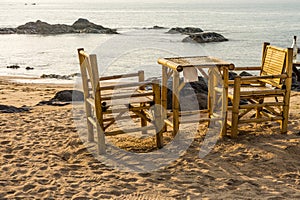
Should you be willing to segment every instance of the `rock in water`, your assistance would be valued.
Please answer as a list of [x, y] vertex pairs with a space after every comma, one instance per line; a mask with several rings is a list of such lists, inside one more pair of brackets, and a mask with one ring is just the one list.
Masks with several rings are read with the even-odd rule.
[[117, 34], [117, 31], [114, 29], [106, 28], [100, 25], [99, 25], [92, 23], [85, 19], [79, 18], [72, 26], [64, 24], [51, 24], [38, 20], [35, 22], [29, 22], [16, 28], [1, 28], [0, 30], [0, 34], [11, 34], [15, 33], [20, 34], [42, 34], [46, 35], [55, 34], [79, 33], [89, 33], [110, 34]]
[[71, 27], [67, 25], [61, 24], [56, 24], [52, 25], [45, 22], [43, 22], [39, 20], [35, 21], [37, 22], [29, 22], [24, 25], [19, 26], [16, 28], [18, 34], [56, 34], [73, 33], [76, 31]]
[[183, 39], [183, 42], [192, 42], [201, 43], [216, 42], [220, 42], [227, 41], [229, 40], [222, 35], [214, 32], [202, 32], [204, 33], [191, 34], [187, 37]]
[[15, 34], [17, 32], [16, 28], [0, 28], [0, 34]]
[[21, 67], [17, 65], [10, 65], [12, 66], [7, 66], [7, 68], [14, 69], [19, 69]]
[[191, 34], [199, 33], [203, 32], [203, 30], [199, 28], [189, 27], [184, 28], [176, 27], [177, 28], [172, 28], [166, 33], [172, 34], [176, 34], [178, 33], [190, 35]]
[[79, 18], [72, 26], [75, 30], [79, 30], [79, 32], [90, 33], [95, 33], [112, 34], [117, 34], [116, 30], [103, 27], [104, 26], [98, 25], [88, 21], [87, 19]]

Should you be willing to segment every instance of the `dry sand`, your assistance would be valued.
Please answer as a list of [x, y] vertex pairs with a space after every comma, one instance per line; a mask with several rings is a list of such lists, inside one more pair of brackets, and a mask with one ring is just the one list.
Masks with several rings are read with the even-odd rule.
[[0, 82], [0, 104], [18, 106], [32, 106], [32, 111], [21, 113], [0, 113], [0, 199], [134, 199], [148, 197], [159, 199], [300, 199], [300, 92], [292, 92], [289, 131], [287, 135], [280, 135], [278, 126], [271, 124], [255, 125], [249, 125], [242, 127], [243, 131], [236, 140], [225, 138], [219, 141], [213, 150], [203, 159], [198, 158], [199, 150], [205, 129], [204, 125], [200, 125], [200, 131], [191, 146], [183, 156], [167, 166], [157, 171], [148, 173], [140, 173], [124, 172], [109, 168], [92, 156], [86, 149], [79, 138], [72, 114], [72, 105], [62, 107], [46, 106], [35, 106], [40, 100], [49, 100], [57, 91], [72, 88], [72, 85], [51, 85], [10, 83], [7, 78], [1, 77]]

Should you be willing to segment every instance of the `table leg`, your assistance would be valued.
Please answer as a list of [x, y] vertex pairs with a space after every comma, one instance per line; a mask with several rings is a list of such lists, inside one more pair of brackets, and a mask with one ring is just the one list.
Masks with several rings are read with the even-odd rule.
[[[161, 96], [161, 105], [163, 109], [162, 110], [162, 116], [163, 120], [166, 120], [167, 118], [167, 88], [168, 74], [167, 76], [168, 72], [168, 68], [164, 66], [162, 66], [162, 78], [161, 93], [162, 91]], [[167, 126], [165, 123], [163, 128], [164, 132], [167, 131]]]
[[212, 98], [213, 82], [213, 80], [214, 76], [211, 68], [209, 68], [208, 71], [208, 100], [207, 105], [208, 113], [208, 117], [209, 119], [212, 115], [213, 113], [212, 104], [213, 106]]
[[173, 74], [173, 94], [172, 98], [173, 116], [173, 136], [174, 136], [178, 133], [179, 129], [179, 73], [176, 71], [174, 71]]
[[229, 75], [229, 71], [227, 67], [223, 67], [223, 77], [224, 91], [223, 98], [222, 109], [223, 109], [222, 111], [224, 115], [224, 122], [222, 130], [221, 136], [225, 136], [226, 135], [227, 127], [227, 121], [228, 105], [228, 85]]

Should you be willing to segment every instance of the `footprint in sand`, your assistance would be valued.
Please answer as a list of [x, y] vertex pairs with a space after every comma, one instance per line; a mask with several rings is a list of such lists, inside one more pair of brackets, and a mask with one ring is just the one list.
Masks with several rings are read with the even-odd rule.
[[6, 159], [12, 159], [16, 156], [12, 154], [7, 154], [2, 156]]

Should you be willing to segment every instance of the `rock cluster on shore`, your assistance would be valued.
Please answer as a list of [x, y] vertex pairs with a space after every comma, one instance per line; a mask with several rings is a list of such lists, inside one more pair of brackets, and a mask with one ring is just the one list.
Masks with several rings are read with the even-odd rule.
[[76, 90], [64, 90], [57, 92], [54, 97], [49, 100], [42, 101], [37, 104], [37, 106], [46, 105], [59, 106], [63, 106], [68, 105], [72, 103], [72, 101], [82, 101], [84, 100], [84, 96], [83, 92]]
[[75, 74], [65, 75], [49, 74], [44, 74], [39, 77], [41, 78], [45, 79], [43, 78], [55, 79], [70, 80], [72, 80], [72, 78], [80, 76], [80, 74], [78, 73], [73, 73]]
[[178, 27], [174, 28], [172, 28], [166, 33], [173, 34], [179, 33], [187, 35], [189, 35], [181, 41], [186, 42], [192, 42], [201, 43], [216, 42], [220, 42], [227, 41], [229, 40], [222, 35], [218, 33], [212, 32], [204, 32], [201, 28], [189, 27], [184, 28]]
[[0, 113], [15, 113], [26, 112], [30, 111], [30, 108], [26, 106], [24, 106], [17, 108], [19, 107], [4, 105], [0, 104]]
[[118, 34], [116, 30], [114, 29], [106, 28], [100, 25], [98, 25], [88, 21], [87, 19], [80, 18], [70, 26], [71, 25], [61, 24], [49, 24], [45, 22], [38, 20], [35, 22], [29, 22], [16, 28], [1, 28], [0, 30], [0, 34], [38, 34], [49, 35], [73, 33], [86, 33], [107, 34]]

